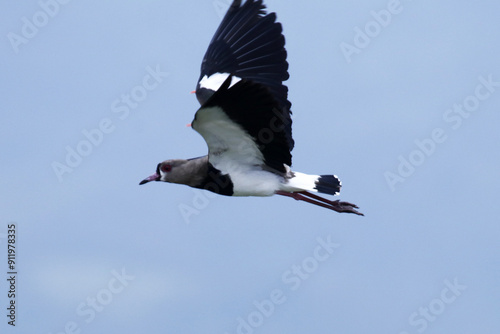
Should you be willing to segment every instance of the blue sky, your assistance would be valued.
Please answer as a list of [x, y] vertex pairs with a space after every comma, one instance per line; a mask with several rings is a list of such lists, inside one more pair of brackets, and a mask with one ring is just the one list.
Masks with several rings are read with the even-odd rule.
[[[188, 127], [199, 103], [189, 92], [195, 88], [202, 57], [230, 0], [184, 1], [43, 1], [1, 2], [0, 7], [0, 86], [2, 93], [0, 191], [0, 304], [1, 333], [350, 333], [499, 333], [500, 271], [498, 190], [500, 159], [500, 93], [498, 1], [300, 1], [266, 0], [268, 10], [276, 12], [284, 27], [291, 78], [287, 83], [294, 116], [294, 169], [306, 173], [336, 173], [344, 183], [340, 198], [358, 204], [366, 217], [341, 214], [286, 198], [224, 198], [183, 186], [158, 183], [138, 187], [140, 180], [154, 172], [157, 163], [166, 159], [195, 157], [206, 154], [204, 139]], [[7, 229], [11, 223], [17, 224], [16, 328], [7, 324]]]

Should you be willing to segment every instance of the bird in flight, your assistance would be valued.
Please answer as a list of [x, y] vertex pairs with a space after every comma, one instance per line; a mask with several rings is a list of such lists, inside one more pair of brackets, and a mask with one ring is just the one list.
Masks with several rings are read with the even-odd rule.
[[267, 14], [262, 0], [248, 0], [242, 5], [242, 0], [234, 0], [210, 43], [201, 65], [201, 73], [196, 89], [196, 96], [201, 105], [190, 126], [204, 138], [208, 146], [208, 155], [190, 159], [170, 159], [158, 164], [155, 173], [142, 181], [140, 185], [153, 181], [159, 181], [182, 184], [228, 196], [263, 196], [282, 195], [340, 212], [362, 215], [355, 204], [319, 197], [316, 193], [338, 195], [342, 184], [336, 175], [309, 175], [291, 170], [292, 158], [291, 152], [294, 146], [292, 135], [291, 104], [288, 100], [288, 88], [282, 83], [289, 78], [287, 56], [281, 23], [276, 22], [276, 13]]

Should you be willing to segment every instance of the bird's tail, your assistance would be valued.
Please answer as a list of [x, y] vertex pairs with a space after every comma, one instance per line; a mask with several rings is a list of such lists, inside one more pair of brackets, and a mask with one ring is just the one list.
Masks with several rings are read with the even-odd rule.
[[309, 191], [322, 193], [332, 195], [338, 195], [340, 191], [342, 185], [340, 179], [335, 175], [311, 175], [305, 174], [298, 172], [293, 172], [293, 177], [288, 180], [287, 187], [288, 189], [283, 189], [283, 190], [291, 192]]
[[337, 195], [341, 192], [340, 191], [342, 185], [340, 180], [339, 179], [336, 175], [320, 175], [315, 184], [315, 187], [318, 192], [333, 195]]

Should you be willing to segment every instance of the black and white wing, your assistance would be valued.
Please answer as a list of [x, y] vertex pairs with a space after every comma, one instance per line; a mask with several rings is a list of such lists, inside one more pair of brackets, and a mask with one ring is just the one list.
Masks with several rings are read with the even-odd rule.
[[[291, 103], [287, 100], [288, 88], [282, 83], [289, 78], [288, 70], [287, 55], [285, 48], [285, 39], [282, 33], [282, 26], [276, 19], [276, 13], [266, 14], [262, 0], [248, 0], [241, 6], [241, 0], [234, 0], [213, 38], [204, 57], [201, 67], [201, 74], [197, 84], [196, 95], [202, 106], [214, 92], [219, 88], [229, 75], [259, 83], [268, 88], [284, 114], [290, 113]], [[291, 123], [286, 125], [291, 129]]]
[[191, 126], [204, 137], [209, 149], [209, 161], [213, 166], [224, 174], [241, 173], [248, 169], [257, 166], [265, 166], [278, 172], [285, 173], [287, 168], [283, 165], [291, 166], [291, 149], [289, 143], [291, 136], [286, 125], [290, 122], [290, 116], [284, 117], [280, 109], [280, 105], [268, 88], [258, 83], [242, 79], [232, 85], [233, 77], [229, 76], [222, 85], [197, 112]]

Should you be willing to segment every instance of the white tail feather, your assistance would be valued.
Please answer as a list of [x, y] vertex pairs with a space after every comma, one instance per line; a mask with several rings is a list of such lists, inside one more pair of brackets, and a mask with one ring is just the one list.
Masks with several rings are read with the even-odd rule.
[[333, 175], [310, 175], [298, 172], [291, 172], [292, 177], [284, 184], [281, 190], [289, 192], [298, 192], [305, 191], [318, 192], [333, 195], [338, 195], [341, 187], [341, 183], [337, 176]]
[[319, 175], [311, 175], [298, 172], [293, 172], [293, 178], [286, 180], [288, 181], [284, 186], [283, 191], [292, 192], [308, 191], [317, 192], [317, 189], [315, 188], [316, 184], [320, 177]]

